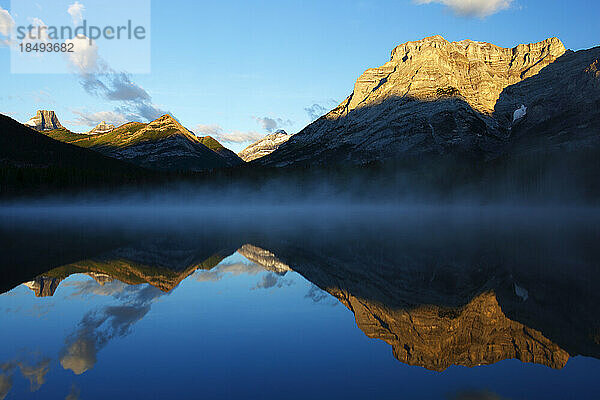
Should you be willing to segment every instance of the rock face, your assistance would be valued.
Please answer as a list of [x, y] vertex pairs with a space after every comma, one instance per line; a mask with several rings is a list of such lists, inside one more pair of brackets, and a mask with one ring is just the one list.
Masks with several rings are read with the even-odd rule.
[[54, 111], [38, 110], [36, 116], [32, 118], [23, 125], [25, 125], [39, 131], [46, 131], [58, 129], [63, 128], [59, 121]]
[[516, 153], [534, 153], [544, 151], [553, 151], [562, 153], [573, 150], [600, 148], [600, 46], [592, 49], [575, 52], [569, 51], [557, 60], [530, 78], [506, 88], [501, 94], [495, 106], [494, 117], [503, 127], [508, 127], [515, 147], [511, 150]]
[[562, 349], [538, 331], [506, 317], [499, 305], [494, 293], [485, 293], [478, 296], [462, 308], [444, 308], [437, 306], [421, 306], [414, 309], [400, 310], [390, 309], [384, 305], [371, 302], [334, 290], [329, 291], [354, 313], [357, 325], [368, 337], [383, 340], [392, 346], [394, 356], [403, 363], [419, 366], [436, 371], [442, 371], [453, 365], [472, 367], [491, 364], [507, 359], [518, 359], [524, 362], [536, 363], [559, 369], [565, 366], [570, 357], [568, 352]]
[[340, 115], [344, 115], [355, 109], [379, 103], [390, 97], [408, 97], [421, 100], [435, 100], [444, 96], [460, 95], [475, 110], [484, 113], [492, 113], [499, 96], [503, 89], [532, 76], [564, 54], [565, 48], [559, 39], [553, 38], [537, 43], [521, 45], [511, 49], [498, 47], [492, 44], [467, 40], [456, 42], [449, 42], [439, 35], [418, 41], [406, 43], [396, 47], [392, 52], [390, 61], [381, 67], [367, 70], [356, 82], [353, 94], [343, 103]]
[[114, 130], [115, 126], [111, 124], [108, 124], [104, 121], [100, 123], [88, 133], [91, 134], [103, 134], [108, 133]]
[[36, 297], [49, 297], [53, 296], [60, 283], [63, 279], [58, 278], [39, 276], [32, 281], [22, 284], [34, 292]]
[[293, 136], [288, 134], [283, 130], [279, 130], [274, 133], [269, 135], [249, 146], [238, 154], [244, 161], [249, 162], [268, 155], [278, 149], [281, 145], [289, 140]]
[[[302, 130], [272, 154], [257, 162], [267, 165], [282, 166], [291, 164], [344, 162], [363, 163], [375, 160], [412, 156], [453, 154], [478, 159], [495, 158], [504, 151], [512, 138], [509, 122], [494, 118], [501, 95], [508, 88], [531, 80], [566, 54], [560, 39], [551, 38], [538, 43], [519, 45], [513, 48], [503, 48], [487, 43], [471, 41], [449, 42], [439, 35], [418, 41], [403, 44], [393, 49], [390, 61], [380, 67], [367, 70], [356, 82], [353, 93], [336, 108]], [[510, 101], [511, 115], [524, 104]], [[551, 90], [552, 86], [543, 88], [543, 93]]]

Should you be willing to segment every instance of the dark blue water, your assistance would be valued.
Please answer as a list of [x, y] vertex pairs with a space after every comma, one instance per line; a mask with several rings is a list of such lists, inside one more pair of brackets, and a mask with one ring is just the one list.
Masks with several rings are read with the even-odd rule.
[[[0, 399], [212, 398], [483, 399], [594, 399], [600, 397], [600, 333], [595, 292], [599, 278], [596, 251], [597, 227], [595, 214], [584, 218], [579, 213], [523, 220], [521, 213], [490, 217], [481, 216], [461, 222], [440, 220], [440, 214], [429, 212], [351, 220], [352, 213], [318, 219], [311, 213], [266, 224], [264, 218], [240, 220], [234, 227], [201, 218], [171, 225], [162, 220], [145, 226], [136, 220], [137, 229], [86, 220], [51, 223], [47, 212], [43, 224], [26, 225], [22, 216], [9, 216], [3, 226], [3, 281], [6, 292], [0, 296]], [[454, 333], [436, 333], [434, 325], [450, 323]], [[408, 352], [395, 358], [392, 348], [397, 342]], [[478, 335], [478, 325], [489, 326], [487, 335]], [[487, 299], [482, 309], [474, 307], [480, 299]], [[402, 322], [410, 314], [413, 326]], [[532, 359], [525, 353], [532, 347]]]

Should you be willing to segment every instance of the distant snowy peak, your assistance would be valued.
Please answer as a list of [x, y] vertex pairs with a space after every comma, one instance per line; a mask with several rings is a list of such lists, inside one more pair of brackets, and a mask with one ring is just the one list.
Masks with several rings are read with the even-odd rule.
[[270, 154], [279, 148], [283, 144], [289, 140], [292, 136], [283, 130], [279, 130], [269, 135], [249, 146], [238, 154], [240, 158], [247, 162], [263, 157]]
[[91, 134], [103, 134], [111, 132], [115, 129], [115, 126], [111, 124], [108, 124], [104, 121], [102, 121], [94, 128], [88, 133]]

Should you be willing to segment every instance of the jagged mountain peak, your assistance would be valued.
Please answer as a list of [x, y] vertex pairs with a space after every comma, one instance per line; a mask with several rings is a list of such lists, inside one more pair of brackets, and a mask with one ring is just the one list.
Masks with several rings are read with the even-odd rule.
[[199, 142], [199, 138], [189, 130], [182, 125], [176, 118], [169, 114], [166, 114], [147, 124], [142, 133], [149, 131], [153, 133], [154, 135], [161, 132], [165, 134], [165, 136], [180, 135], [193, 142]]
[[57, 117], [55, 112], [50, 110], [38, 110], [35, 117], [32, 118], [23, 125], [25, 125], [30, 127], [39, 131], [48, 131], [63, 128]]
[[106, 123], [104, 120], [94, 127], [90, 132], [89, 130], [89, 134], [103, 134], [111, 132], [115, 129], [115, 125]]

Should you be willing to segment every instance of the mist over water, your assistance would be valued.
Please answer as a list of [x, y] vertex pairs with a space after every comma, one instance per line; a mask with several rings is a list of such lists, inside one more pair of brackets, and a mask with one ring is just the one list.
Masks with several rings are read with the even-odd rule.
[[[79, 387], [83, 399], [106, 396], [105, 381], [134, 397], [170, 395], [195, 383], [210, 388], [202, 393], [208, 398], [222, 398], [225, 389], [239, 397], [260, 394], [265, 397], [306, 398], [317, 392], [329, 397], [360, 398], [397, 398], [397, 377], [404, 378], [403, 393], [413, 399], [458, 398], [464, 393], [499, 398], [548, 399], [556, 386], [581, 398], [592, 398], [600, 365], [600, 318], [597, 309], [600, 280], [600, 208], [580, 203], [517, 201], [513, 198], [491, 201], [472, 196], [439, 197], [395, 196], [373, 184], [350, 188], [321, 184], [302, 191], [298, 185], [264, 184], [259, 188], [175, 185], [155, 190], [52, 196], [5, 201], [0, 207], [0, 266], [0, 315], [9, 347], [0, 353], [0, 362], [25, 363], [8, 348], [36, 348], [30, 335], [16, 335], [31, 323], [29, 315], [42, 315], [36, 329], [45, 332], [45, 345], [38, 352], [48, 377], [36, 390], [49, 397]], [[19, 370], [12, 369], [2, 375], [11, 382], [10, 395], [20, 395], [30, 390], [16, 379]], [[148, 368], [148, 360], [171, 371], [166, 382], [159, 367]], [[145, 370], [143, 380], [129, 375], [129, 371]], [[2, 311], [30, 307], [23, 315]], [[266, 375], [274, 382], [267, 387], [260, 384]], [[301, 385], [288, 375], [302, 376]], [[61, 317], [61, 330], [52, 326]]]

